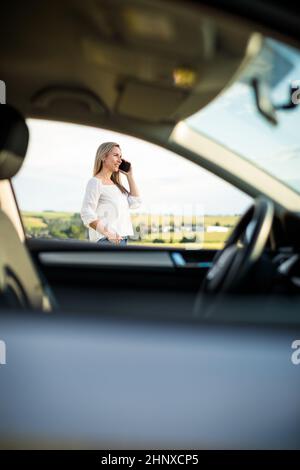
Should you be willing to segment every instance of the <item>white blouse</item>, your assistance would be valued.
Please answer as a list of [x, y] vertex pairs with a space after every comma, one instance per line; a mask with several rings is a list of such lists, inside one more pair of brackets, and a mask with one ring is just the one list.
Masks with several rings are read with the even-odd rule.
[[93, 221], [100, 219], [103, 224], [111, 231], [116, 233], [121, 236], [128, 236], [133, 235], [133, 229], [129, 209], [130, 208], [134, 209], [140, 206], [142, 198], [125, 194], [114, 184], [110, 185], [104, 185], [100, 179], [96, 177], [92, 177], [87, 184], [82, 206], [80, 215], [85, 226], [89, 228], [89, 240], [97, 241], [105, 236], [88, 226]]

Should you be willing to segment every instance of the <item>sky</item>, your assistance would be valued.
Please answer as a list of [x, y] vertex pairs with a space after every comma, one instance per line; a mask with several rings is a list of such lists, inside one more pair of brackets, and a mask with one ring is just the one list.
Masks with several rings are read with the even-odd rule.
[[[101, 129], [66, 123], [29, 119], [30, 140], [27, 155], [21, 171], [12, 179], [19, 205], [22, 211], [41, 211], [48, 210], [74, 212], [80, 212], [86, 184], [91, 177], [97, 148], [104, 141], [114, 141], [120, 144], [123, 157], [132, 163], [133, 171], [143, 203], [137, 212], [182, 214], [186, 213], [209, 214], [240, 214], [251, 202], [250, 198], [219, 178], [180, 156], [154, 145], [133, 137]], [[126, 176], [121, 175], [124, 184], [126, 185]]]

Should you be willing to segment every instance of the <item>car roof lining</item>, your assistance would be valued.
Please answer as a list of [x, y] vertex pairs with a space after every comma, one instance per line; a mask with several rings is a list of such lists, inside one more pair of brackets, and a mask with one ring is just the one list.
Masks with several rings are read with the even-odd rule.
[[[0, 33], [0, 49], [2, 60], [2, 77], [8, 85], [7, 94], [9, 103], [14, 105], [26, 115], [40, 113], [36, 96], [47, 90], [61, 89], [55, 100], [48, 100], [48, 116], [53, 105], [73, 119], [73, 108], [80, 107], [81, 99], [72, 98], [68, 90], [80, 89], [95, 96], [109, 113], [146, 122], [161, 123], [167, 121], [177, 122], [201, 108], [220, 92], [237, 69], [244, 55], [251, 30], [228, 20], [226, 16], [213, 17], [206, 8], [201, 9], [174, 2], [141, 1], [131, 0], [126, 3], [118, 0], [88, 0], [84, 2], [64, 0], [49, 3], [30, 0], [21, 5], [13, 0], [4, 6], [5, 21]], [[81, 118], [84, 123], [84, 113]]]
[[[210, 8], [203, 2], [191, 2], [144, 0], [88, 0], [83, 3], [78, 0], [64, 0], [48, 2], [38, 2], [31, 0], [21, 4], [15, 0], [11, 0], [2, 7], [3, 22], [0, 33], [1, 77], [7, 84], [7, 100], [25, 115], [46, 118], [80, 122], [84, 124], [99, 126], [98, 115], [106, 112], [112, 117], [131, 119], [139, 123], [174, 124], [202, 108], [221, 92], [234, 75], [243, 60], [248, 41], [253, 31], [267, 32], [262, 26], [252, 24], [247, 20]], [[41, 93], [45, 102], [40, 105]], [[93, 106], [91, 96], [96, 99]]]

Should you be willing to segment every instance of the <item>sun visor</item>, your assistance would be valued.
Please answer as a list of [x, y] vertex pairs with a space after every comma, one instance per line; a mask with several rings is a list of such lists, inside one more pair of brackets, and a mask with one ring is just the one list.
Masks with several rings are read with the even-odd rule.
[[118, 105], [118, 112], [122, 115], [149, 121], [155, 122], [166, 119], [166, 116], [171, 116], [183, 102], [186, 97], [186, 93], [175, 89], [172, 90], [165, 88], [138, 82], [131, 81], [127, 81], [123, 88]]

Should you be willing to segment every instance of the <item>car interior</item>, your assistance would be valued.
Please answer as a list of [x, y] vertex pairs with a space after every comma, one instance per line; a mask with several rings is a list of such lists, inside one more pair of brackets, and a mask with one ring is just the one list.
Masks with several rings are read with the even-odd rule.
[[[0, 365], [0, 449], [124, 448], [299, 448], [299, 371], [291, 359], [293, 342], [300, 334], [300, 194], [285, 187], [279, 192], [260, 178], [240, 177], [226, 160], [226, 149], [220, 162], [206, 157], [210, 145], [196, 153], [192, 144], [183, 146], [178, 125], [216, 99], [246, 68], [253, 58], [260, 37], [271, 37], [299, 50], [299, 21], [290, 12], [284, 16], [270, 2], [247, 9], [232, 2], [105, 0], [37, 2], [13, 0], [2, 7], [3, 23], [0, 33], [1, 79], [6, 83], [6, 103], [0, 106], [0, 336], [6, 345], [6, 364]], [[193, 249], [134, 245], [105, 247], [87, 240], [55, 240], [40, 238], [27, 238], [12, 181], [26, 159], [29, 139], [28, 118], [68, 122], [112, 130], [157, 144], [201, 166], [249, 195], [254, 201], [240, 218], [222, 249]], [[273, 119], [267, 111], [257, 109], [264, 119]]]

